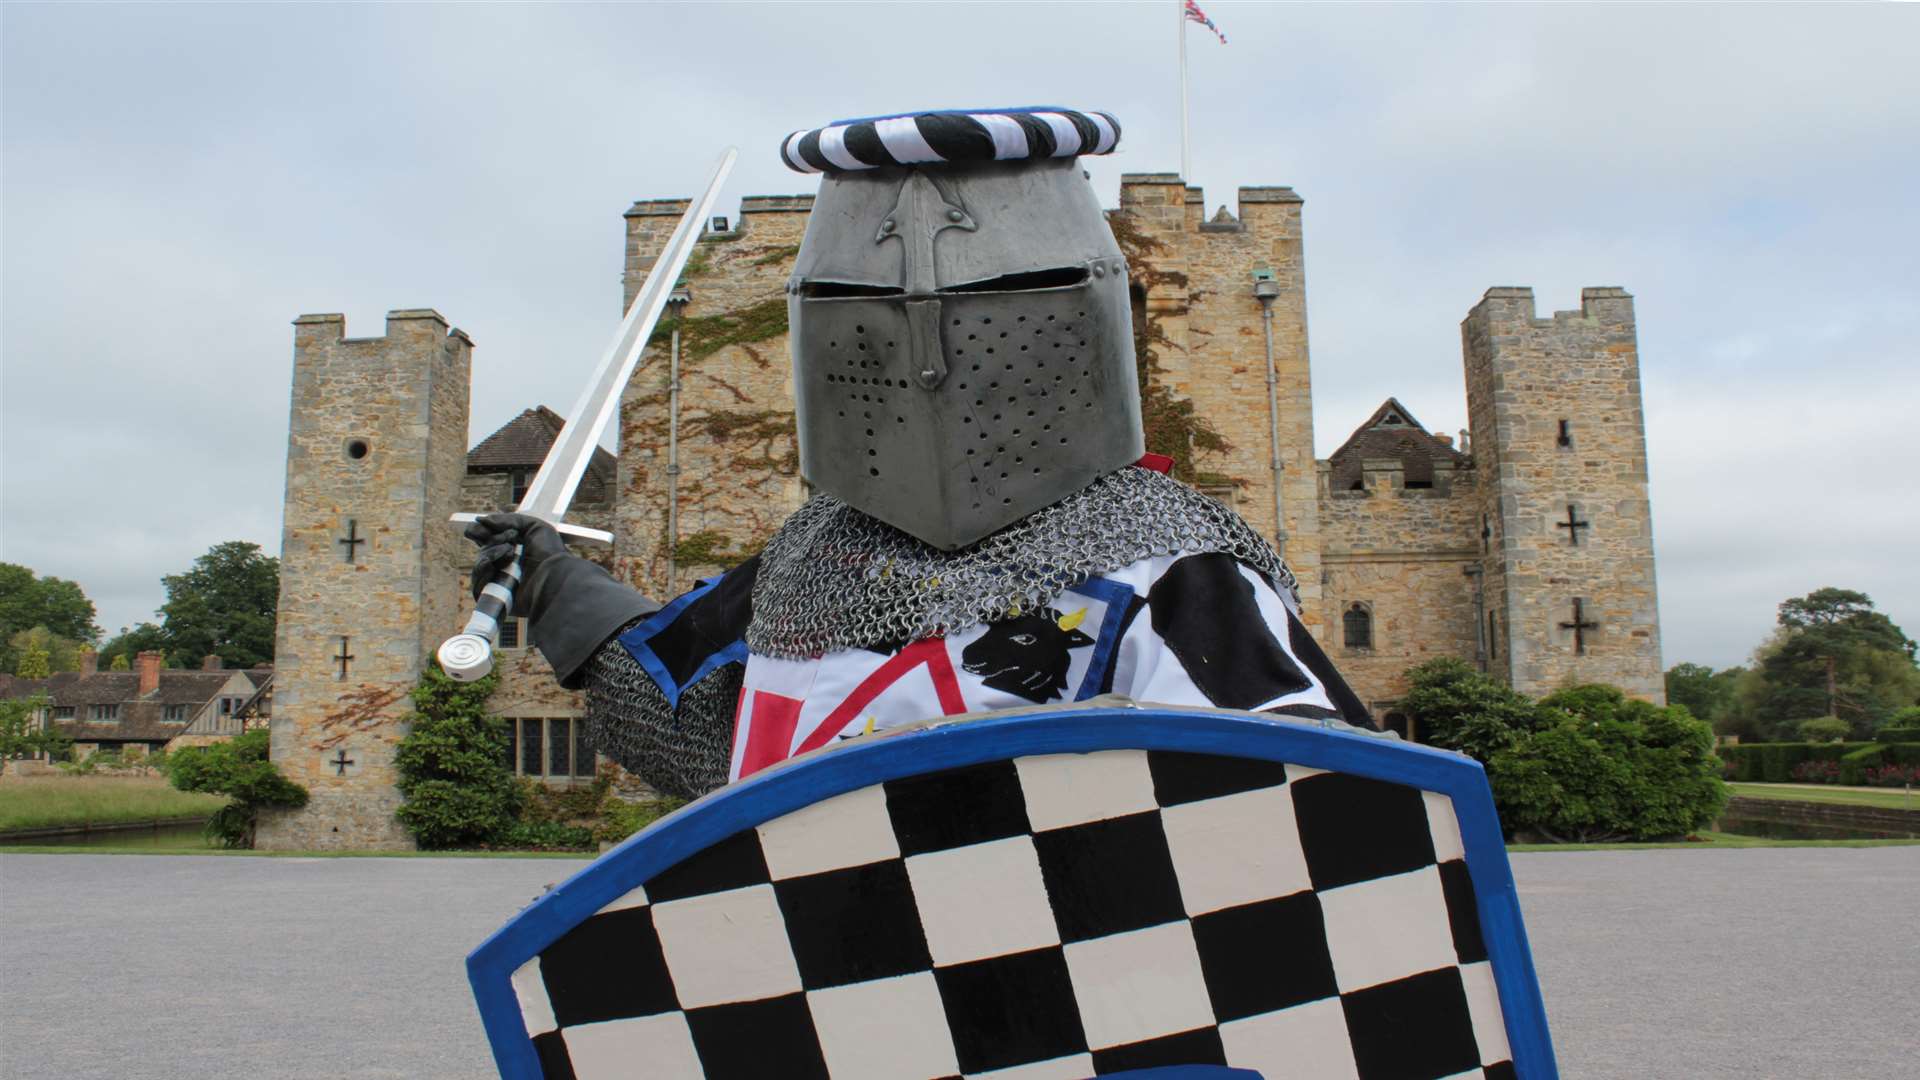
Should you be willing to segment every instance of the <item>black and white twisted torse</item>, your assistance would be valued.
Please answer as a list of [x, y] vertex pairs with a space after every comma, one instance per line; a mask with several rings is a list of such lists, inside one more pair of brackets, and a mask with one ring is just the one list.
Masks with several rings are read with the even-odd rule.
[[1121, 135], [1118, 120], [1109, 113], [1042, 107], [972, 111], [960, 110], [924, 112], [837, 122], [825, 127], [794, 132], [782, 144], [782, 158], [789, 167], [802, 172], [844, 172], [898, 165], [976, 162], [1110, 153]]

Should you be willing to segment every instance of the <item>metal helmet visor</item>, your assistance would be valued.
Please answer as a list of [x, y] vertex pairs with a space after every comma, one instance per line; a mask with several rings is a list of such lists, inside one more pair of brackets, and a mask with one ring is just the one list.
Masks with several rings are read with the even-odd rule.
[[1071, 158], [943, 168], [891, 168], [828, 176], [821, 185], [788, 289], [801, 473], [815, 487], [942, 550], [963, 547], [1139, 459], [1144, 450], [1125, 264], [1089, 182]]

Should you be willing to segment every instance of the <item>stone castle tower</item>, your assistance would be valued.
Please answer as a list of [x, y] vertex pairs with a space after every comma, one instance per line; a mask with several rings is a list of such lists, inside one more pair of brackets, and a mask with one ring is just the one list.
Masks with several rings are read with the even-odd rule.
[[305, 315], [295, 320], [295, 348], [276, 650], [276, 705], [271, 726], [272, 758], [287, 776], [311, 792], [307, 807], [264, 816], [256, 840], [262, 849], [409, 849], [413, 842], [392, 815], [400, 803], [392, 762], [411, 690], [433, 648], [461, 622], [460, 564], [468, 553], [450, 520], [466, 469], [471, 340], [432, 310], [398, 310], [388, 313], [385, 337], [348, 339], [341, 314]]
[[[1435, 657], [1459, 657], [1535, 696], [1572, 682], [1606, 681], [1658, 702], [1663, 695], [1633, 300], [1619, 289], [1586, 289], [1581, 310], [1536, 319], [1529, 289], [1491, 289], [1463, 323], [1470, 437], [1432, 433], [1391, 396], [1326, 460], [1315, 460], [1301, 199], [1290, 187], [1241, 187], [1236, 209], [1206, 217], [1204, 193], [1171, 174], [1127, 174], [1109, 220], [1128, 259], [1150, 450], [1176, 458], [1179, 475], [1232, 507], [1280, 547], [1299, 578], [1306, 622], [1381, 724], [1418, 738], [1397, 708], [1408, 668]], [[504, 510], [556, 431], [559, 418], [531, 409], [466, 454], [469, 340], [430, 311], [394, 311], [385, 339], [347, 340], [337, 314], [297, 320], [273, 757], [314, 793], [311, 806], [263, 825], [262, 847], [402, 846], [390, 760], [409, 690], [439, 638], [458, 629], [470, 552], [445, 520], [453, 510]], [[799, 195], [747, 197], [736, 218], [712, 221], [622, 401], [618, 460], [599, 468], [575, 515], [616, 534], [610, 567], [645, 593], [664, 600], [752, 555], [808, 494], [799, 472], [784, 292], [814, 199]], [[560, 690], [523, 637], [504, 645], [492, 710], [509, 721], [516, 771], [563, 784], [591, 774], [591, 755], [578, 744], [580, 695]], [[686, 200], [639, 201], [626, 212], [622, 310], [643, 285]]]
[[1585, 288], [1580, 309], [1537, 320], [1530, 288], [1491, 288], [1462, 324], [1476, 468], [1494, 481], [1481, 487], [1485, 615], [1494, 671], [1519, 688], [1550, 688], [1568, 682], [1611, 682], [1634, 696], [1664, 699], [1646, 452], [1633, 298], [1618, 288]]

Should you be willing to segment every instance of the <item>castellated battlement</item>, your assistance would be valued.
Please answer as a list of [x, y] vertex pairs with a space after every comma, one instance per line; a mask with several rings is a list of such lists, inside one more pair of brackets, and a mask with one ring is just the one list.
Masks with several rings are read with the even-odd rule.
[[1479, 316], [1496, 323], [1524, 324], [1536, 328], [1550, 328], [1576, 322], [1590, 322], [1631, 325], [1634, 321], [1633, 298], [1624, 288], [1610, 286], [1588, 287], [1581, 289], [1581, 307], [1577, 310], [1558, 310], [1546, 319], [1537, 316], [1532, 287], [1490, 287], [1466, 319], [1470, 322]]
[[390, 310], [386, 316], [386, 333], [379, 337], [349, 338], [346, 333], [346, 319], [343, 313], [323, 313], [303, 314], [294, 319], [296, 350], [322, 344], [359, 345], [377, 345], [388, 342], [405, 342], [413, 344], [439, 337], [456, 339], [470, 349], [474, 341], [464, 330], [453, 327], [433, 308]]
[[[1176, 173], [1130, 173], [1122, 175], [1119, 211], [1135, 213], [1164, 211], [1170, 207], [1181, 207], [1183, 231], [1201, 236], [1244, 233], [1250, 224], [1268, 220], [1282, 222], [1297, 216], [1304, 199], [1288, 186], [1243, 186], [1237, 190], [1239, 214], [1232, 214], [1223, 207], [1214, 218], [1208, 219], [1205, 213], [1206, 201], [1203, 187], [1189, 185]], [[1275, 213], [1270, 207], [1292, 207]]]

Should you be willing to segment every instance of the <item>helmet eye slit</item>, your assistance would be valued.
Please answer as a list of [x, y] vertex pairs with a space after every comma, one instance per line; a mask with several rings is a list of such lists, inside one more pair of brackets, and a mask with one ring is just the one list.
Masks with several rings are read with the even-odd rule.
[[807, 281], [800, 285], [801, 296], [806, 299], [836, 299], [896, 297], [906, 294], [904, 289], [892, 286], [882, 286], [830, 281]]
[[978, 281], [949, 286], [939, 291], [946, 293], [1020, 292], [1072, 287], [1084, 284], [1090, 274], [1086, 266], [1069, 266], [1009, 274]]

